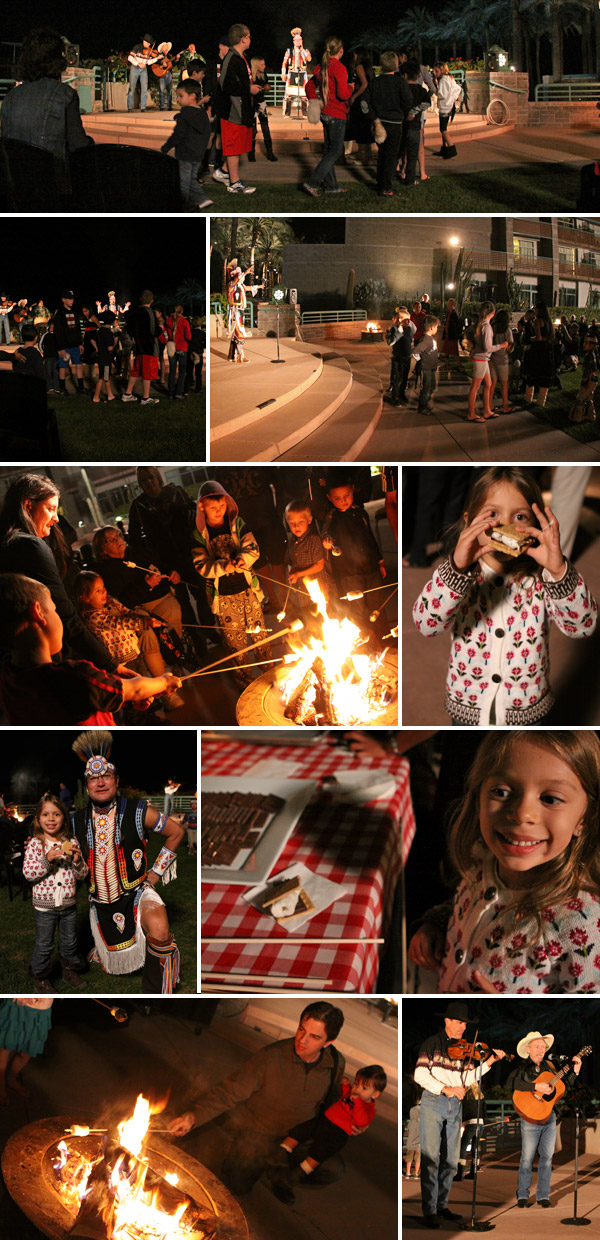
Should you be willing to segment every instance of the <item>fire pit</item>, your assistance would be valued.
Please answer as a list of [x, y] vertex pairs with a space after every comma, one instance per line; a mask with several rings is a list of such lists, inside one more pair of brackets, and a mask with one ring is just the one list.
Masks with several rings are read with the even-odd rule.
[[[87, 1135], [70, 1135], [72, 1121], [66, 1117], [54, 1117], [29, 1124], [9, 1138], [2, 1155], [2, 1169], [6, 1185], [14, 1201], [38, 1229], [53, 1240], [71, 1240], [78, 1235], [120, 1240], [183, 1240], [187, 1237], [221, 1240], [248, 1240], [248, 1228], [242, 1211], [233, 1197], [214, 1174], [179, 1148], [149, 1131], [145, 1137], [141, 1156], [153, 1183], [163, 1187], [160, 1208], [140, 1206], [115, 1227], [114, 1218], [108, 1226], [94, 1219], [81, 1222], [83, 1211], [76, 1189], [62, 1178], [65, 1153], [58, 1147], [66, 1144], [70, 1163], [101, 1163], [103, 1150], [103, 1135], [92, 1129]], [[188, 1202], [189, 1208], [164, 1209], [169, 1193]]]
[[384, 333], [380, 328], [378, 322], [370, 321], [366, 323], [366, 328], [361, 331], [361, 343], [368, 343], [383, 342], [384, 338]]
[[[242, 726], [305, 726], [285, 714], [286, 706], [282, 693], [288, 669], [279, 667], [262, 675], [246, 688], [239, 699], [236, 708], [237, 723]], [[387, 727], [398, 725], [398, 684], [397, 651], [387, 648], [376, 673], [384, 688], [384, 696], [389, 699], [373, 717], [360, 720], [360, 726]]]

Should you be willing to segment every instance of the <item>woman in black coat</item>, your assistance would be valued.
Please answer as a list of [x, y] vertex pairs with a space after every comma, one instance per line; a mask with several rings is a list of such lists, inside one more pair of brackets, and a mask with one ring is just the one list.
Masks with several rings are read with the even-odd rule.
[[100, 668], [114, 671], [117, 665], [106, 647], [83, 623], [66, 591], [60, 576], [55, 558], [47, 542], [53, 527], [58, 524], [59, 489], [49, 477], [32, 473], [26, 473], [19, 476], [8, 488], [0, 512], [0, 572], [18, 573], [38, 581], [48, 588], [64, 627], [63, 657], [84, 659]]

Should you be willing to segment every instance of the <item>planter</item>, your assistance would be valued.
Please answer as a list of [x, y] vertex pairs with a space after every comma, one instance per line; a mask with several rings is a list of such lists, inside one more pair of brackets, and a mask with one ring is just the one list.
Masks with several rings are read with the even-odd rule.
[[109, 111], [125, 111], [128, 88], [128, 82], [108, 82], [106, 87], [108, 107]]

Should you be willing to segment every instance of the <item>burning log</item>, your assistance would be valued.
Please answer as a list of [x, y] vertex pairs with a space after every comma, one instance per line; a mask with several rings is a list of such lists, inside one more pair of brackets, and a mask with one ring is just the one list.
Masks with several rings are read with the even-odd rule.
[[311, 666], [303, 677], [297, 689], [292, 695], [284, 713], [286, 718], [292, 719], [295, 723], [307, 726], [314, 724], [338, 724], [340, 720], [333, 701], [334, 687], [321, 656], [316, 656]]

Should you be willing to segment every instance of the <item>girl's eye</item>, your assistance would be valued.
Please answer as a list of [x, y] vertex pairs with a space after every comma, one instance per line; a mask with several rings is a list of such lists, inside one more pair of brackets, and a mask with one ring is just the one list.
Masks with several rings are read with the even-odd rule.
[[543, 804], [553, 805], [558, 804], [564, 804], [563, 800], [559, 797], [552, 794], [542, 794], [540, 798]]
[[495, 786], [490, 789], [489, 795], [500, 800], [506, 800], [511, 794], [511, 790], [504, 786]]
[[517, 522], [521, 522], [528, 523], [531, 519], [530, 515], [526, 513], [520, 513], [516, 515], [515, 520]]

